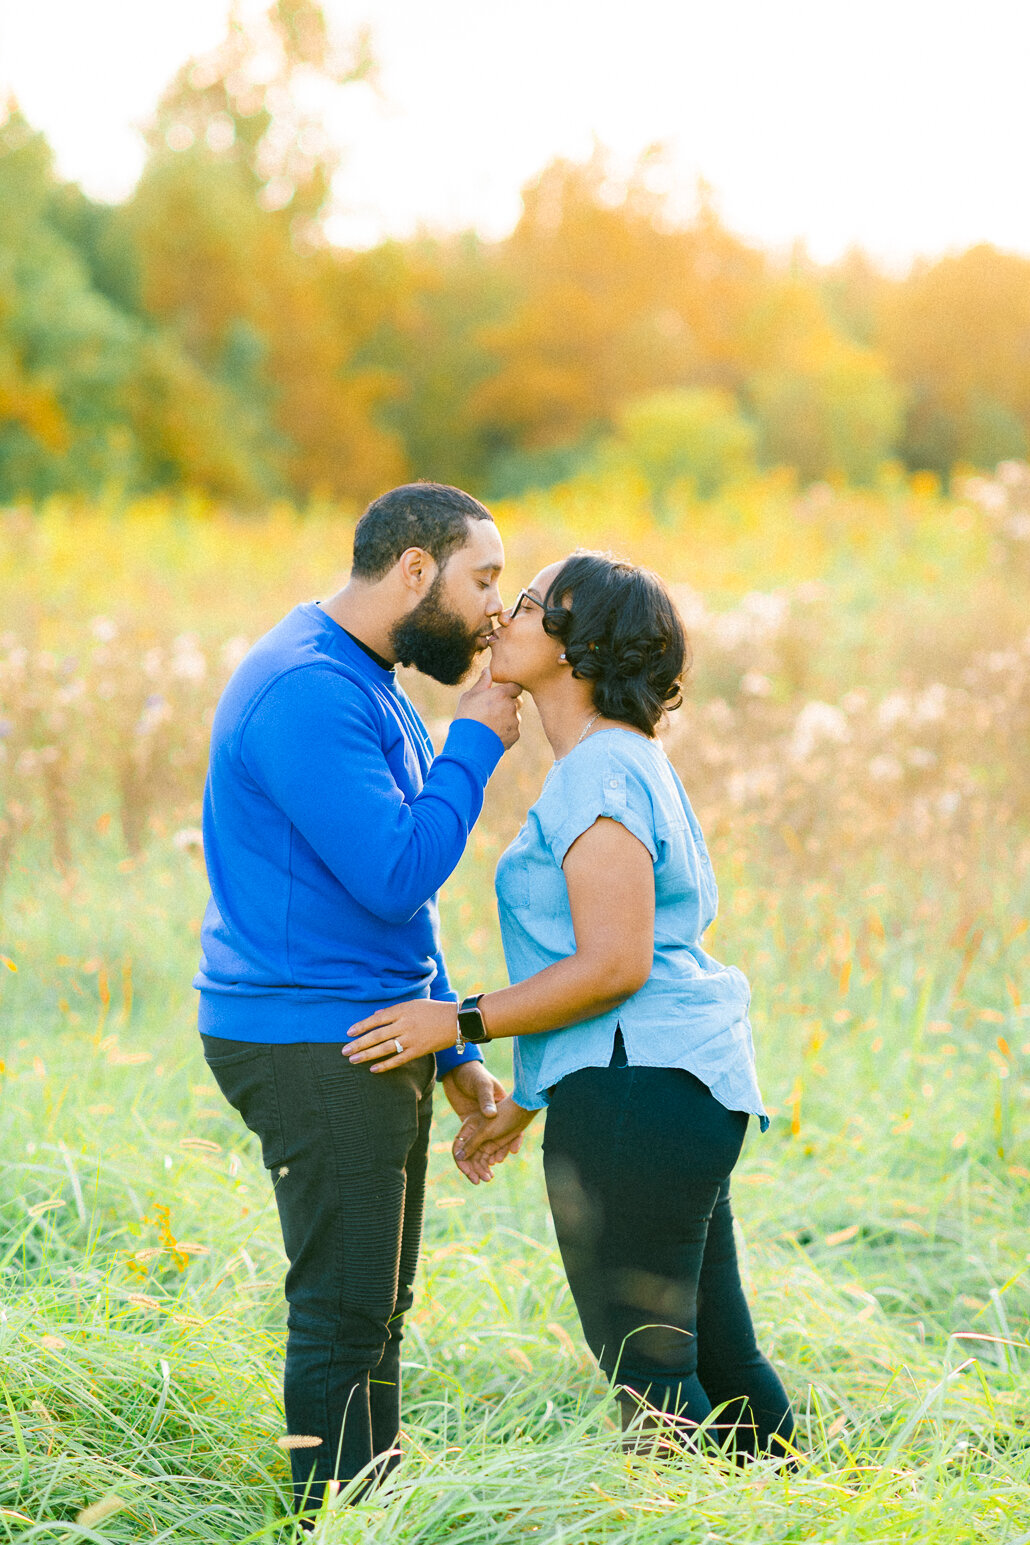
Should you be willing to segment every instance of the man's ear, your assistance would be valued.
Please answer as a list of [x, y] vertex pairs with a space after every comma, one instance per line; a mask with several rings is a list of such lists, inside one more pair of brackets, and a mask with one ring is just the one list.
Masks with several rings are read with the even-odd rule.
[[398, 560], [398, 571], [403, 587], [419, 597], [423, 596], [433, 583], [439, 567], [429, 552], [419, 547], [412, 547], [404, 551]]

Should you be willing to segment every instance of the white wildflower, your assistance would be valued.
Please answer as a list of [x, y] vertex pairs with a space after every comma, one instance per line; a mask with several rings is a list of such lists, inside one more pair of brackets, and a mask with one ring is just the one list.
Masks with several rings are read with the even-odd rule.
[[1006, 489], [1030, 494], [1030, 465], [1022, 461], [1013, 459], [1001, 462], [996, 469], [996, 480]]
[[745, 673], [740, 680], [740, 691], [745, 695], [755, 697], [769, 697], [773, 690], [773, 684], [768, 676], [758, 671], [752, 670]]
[[731, 803], [738, 806], [743, 805], [748, 799], [750, 791], [748, 773], [736, 771], [730, 774], [727, 780], [727, 794]]
[[220, 659], [223, 666], [229, 672], [234, 671], [244, 659], [250, 648], [250, 643], [245, 635], [235, 635], [226, 641], [222, 646], [220, 652]]
[[912, 705], [910, 700], [904, 693], [896, 692], [889, 695], [882, 700], [877, 711], [877, 720], [883, 728], [890, 728], [899, 723], [910, 719], [912, 714]]
[[884, 754], [873, 758], [870, 762], [868, 768], [870, 776], [876, 781], [881, 782], [897, 781], [904, 776], [904, 769], [899, 759], [891, 755]]
[[153, 733], [173, 716], [171, 706], [160, 694], [154, 694], [148, 697], [136, 726], [136, 736], [144, 737]]
[[846, 744], [852, 736], [846, 716], [840, 708], [814, 699], [803, 707], [795, 722], [788, 751], [795, 761], [805, 761], [819, 745], [825, 743]]
[[711, 619], [703, 597], [689, 585], [677, 585], [670, 588], [675, 605], [686, 628], [692, 631], [704, 631]]
[[714, 728], [718, 731], [729, 731], [734, 725], [734, 714], [728, 703], [722, 698], [714, 698], [705, 705], [705, 716]]
[[203, 852], [203, 834], [200, 827], [185, 827], [178, 830], [173, 834], [172, 841], [174, 847], [181, 852]]
[[118, 631], [117, 624], [110, 618], [101, 615], [93, 618], [89, 625], [92, 636], [100, 643], [111, 643], [117, 635]]
[[789, 599], [783, 592], [752, 591], [746, 594], [735, 609], [719, 614], [712, 619], [711, 630], [716, 642], [724, 649], [731, 649], [745, 643], [756, 645], [766, 642], [779, 631], [788, 613]]
[[922, 691], [916, 698], [913, 704], [912, 715], [915, 722], [921, 724], [938, 722], [945, 717], [947, 705], [947, 689], [942, 683], [933, 683]]
[[727, 795], [731, 802], [738, 806], [743, 805], [754, 799], [771, 798], [778, 790], [778, 779], [776, 769], [770, 765], [748, 770], [738, 770], [731, 773], [727, 780]]
[[915, 746], [908, 751], [907, 760], [909, 765], [915, 768], [925, 769], [936, 765], [938, 757], [932, 750], [919, 746]]
[[987, 478], [970, 478], [965, 481], [960, 491], [963, 497], [967, 498], [988, 515], [997, 515], [1004, 511], [1007, 505], [1007, 495], [1004, 487]]
[[179, 679], [197, 682], [203, 681], [207, 671], [207, 663], [205, 657], [201, 651], [196, 636], [192, 634], [181, 634], [173, 641], [170, 669], [173, 675]]

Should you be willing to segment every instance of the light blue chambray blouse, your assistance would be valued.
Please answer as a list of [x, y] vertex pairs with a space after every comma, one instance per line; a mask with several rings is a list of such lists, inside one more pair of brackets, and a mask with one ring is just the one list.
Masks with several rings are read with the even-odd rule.
[[562, 863], [571, 844], [601, 816], [619, 821], [645, 845], [655, 863], [655, 943], [652, 973], [644, 986], [614, 1010], [565, 1028], [514, 1039], [514, 1099], [527, 1110], [546, 1106], [550, 1087], [580, 1068], [609, 1066], [617, 1027], [621, 1027], [629, 1065], [687, 1069], [727, 1108], [759, 1115], [763, 1131], [768, 1125], [757, 1082], [748, 1007], [749, 984], [738, 968], [722, 966], [702, 949], [699, 941], [717, 913], [717, 887], [704, 839], [683, 787], [659, 742], [620, 728], [599, 730], [554, 764], [522, 828], [497, 865], [496, 882], [502, 940], [511, 983], [518, 982], [575, 952], [576, 944]]

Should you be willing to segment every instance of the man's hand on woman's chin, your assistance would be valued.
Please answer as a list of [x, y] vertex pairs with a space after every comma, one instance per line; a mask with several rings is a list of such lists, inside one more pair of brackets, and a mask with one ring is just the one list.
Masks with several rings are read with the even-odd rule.
[[[449, 1102], [463, 1122], [459, 1135], [472, 1131], [474, 1127], [491, 1121], [496, 1114], [498, 1106], [507, 1097], [504, 1088], [480, 1061], [466, 1063], [454, 1069], [443, 1077], [442, 1086]], [[473, 1185], [492, 1179], [491, 1165], [500, 1162], [510, 1153], [517, 1152], [522, 1143], [519, 1135], [488, 1163], [479, 1153], [468, 1159], [454, 1155], [457, 1166]]]

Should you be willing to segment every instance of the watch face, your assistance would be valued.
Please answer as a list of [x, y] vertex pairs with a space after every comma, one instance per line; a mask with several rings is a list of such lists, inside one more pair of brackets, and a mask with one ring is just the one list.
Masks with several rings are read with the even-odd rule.
[[460, 1009], [457, 1017], [459, 1029], [463, 1039], [474, 1044], [480, 1043], [488, 1039], [486, 1028], [477, 1004], [466, 1008]]

